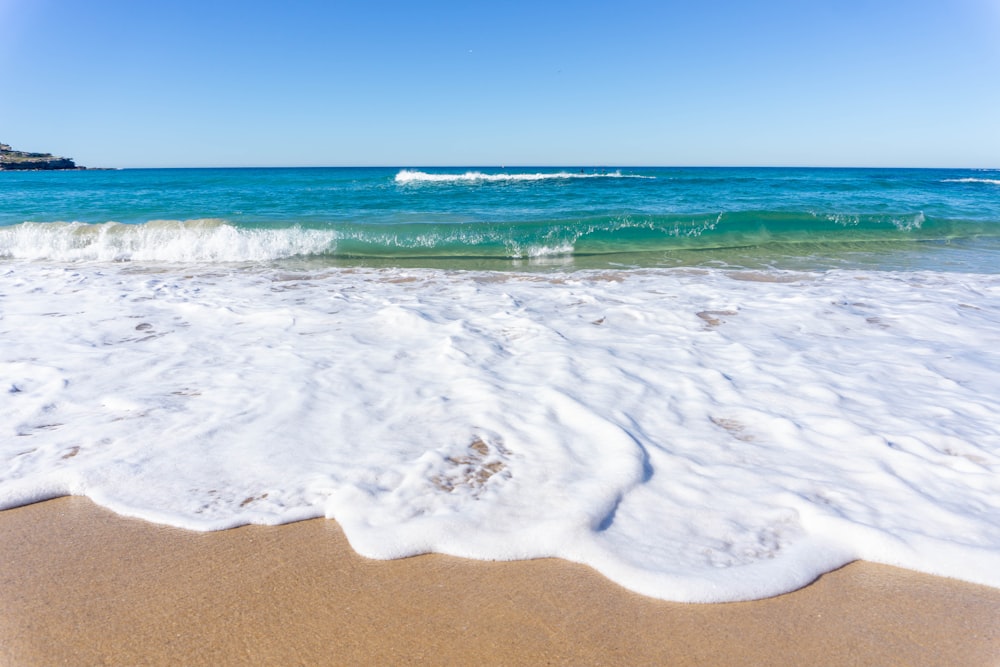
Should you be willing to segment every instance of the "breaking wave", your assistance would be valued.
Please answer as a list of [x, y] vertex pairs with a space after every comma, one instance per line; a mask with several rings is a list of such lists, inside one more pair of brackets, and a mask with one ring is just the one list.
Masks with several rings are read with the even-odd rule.
[[140, 223], [25, 222], [0, 228], [0, 259], [71, 261], [144, 261], [178, 263], [264, 262], [296, 258], [321, 258], [326, 260], [401, 259], [479, 259], [502, 260], [620, 254], [722, 251], [737, 248], [781, 248], [782, 253], [796, 255], [896, 242], [941, 241], [998, 236], [997, 227], [968, 221], [928, 218], [922, 212], [891, 214], [826, 214], [802, 211], [737, 211], [694, 214], [596, 214], [588, 217], [502, 221], [423, 222], [408, 216], [401, 220], [316, 221], [282, 225], [258, 226], [211, 218], [187, 220], [156, 220]]
[[949, 183], [981, 183], [995, 185], [1000, 185], [1000, 179], [994, 179], [974, 178], [947, 179], [942, 180], [942, 182]]
[[487, 173], [479, 171], [467, 171], [463, 173], [430, 173], [421, 171], [404, 169], [397, 173], [394, 180], [398, 184], [421, 183], [429, 182], [434, 183], [510, 182], [524, 182], [554, 180], [609, 178], [655, 179], [654, 176], [623, 174], [619, 171], [607, 172], [571, 172], [567, 171], [527, 173]]
[[309, 230], [298, 228], [272, 229], [251, 229], [239, 228], [217, 219], [198, 219], [185, 221], [169, 220], [152, 221], [142, 224], [124, 224], [113, 222], [90, 224], [77, 222], [35, 223], [31, 222], [0, 228], [0, 258], [11, 259], [77, 261], [239, 262], [271, 260], [325, 252], [336, 241], [332, 230]]

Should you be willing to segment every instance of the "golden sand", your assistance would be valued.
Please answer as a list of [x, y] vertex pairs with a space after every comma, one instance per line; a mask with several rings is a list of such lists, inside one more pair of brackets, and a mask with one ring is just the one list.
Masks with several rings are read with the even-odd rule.
[[0, 663], [6, 665], [325, 665], [329, 664], [804, 665], [1000, 665], [1000, 590], [859, 562], [824, 576], [801, 591], [756, 602], [702, 605], [668, 603], [629, 593], [586, 567], [553, 559], [508, 563], [482, 562], [432, 555], [387, 562], [367, 560], [352, 552], [336, 522], [318, 519], [277, 527], [247, 527], [215, 533], [194, 533], [116, 516], [83, 498], [64, 498], [0, 513]]

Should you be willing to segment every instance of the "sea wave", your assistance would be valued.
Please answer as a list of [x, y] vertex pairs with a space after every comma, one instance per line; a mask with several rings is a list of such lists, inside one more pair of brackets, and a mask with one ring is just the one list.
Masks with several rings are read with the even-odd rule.
[[125, 224], [114, 222], [91, 224], [77, 222], [27, 223], [0, 228], [0, 258], [11, 259], [75, 261], [235, 262], [265, 261], [324, 252], [336, 241], [332, 230], [291, 228], [279, 229], [253, 229], [239, 228], [218, 219], [196, 219], [192, 220], [155, 220], [140, 224]]
[[405, 169], [397, 173], [394, 180], [398, 184], [421, 183], [461, 183], [484, 182], [524, 182], [554, 180], [608, 178], [656, 179], [652, 176], [629, 174], [623, 174], [618, 170], [611, 172], [570, 172], [566, 171], [552, 172], [518, 173], [487, 173], [479, 171], [467, 171], [460, 174], [456, 173], [431, 173], [414, 170]]
[[782, 254], [810, 253], [821, 247], [834, 254], [845, 245], [873, 243], [996, 237], [1000, 232], [996, 225], [927, 217], [921, 212], [890, 214], [824, 214], [813, 211], [735, 211], [692, 214], [603, 213], [586, 217], [497, 221], [424, 222], [409, 216], [401, 220], [297, 221], [278, 226], [231, 222], [223, 219], [157, 220], [140, 223], [27, 222], [0, 228], [0, 259], [66, 261], [146, 261], [178, 263], [264, 262], [295, 258], [338, 260], [458, 259], [519, 260], [555, 256], [562, 257], [698, 251], [723, 251], [736, 248], [781, 249]]
[[923, 211], [918, 213], [895, 216], [844, 214], [830, 214], [825, 216], [826, 219], [840, 226], [846, 227], [858, 227], [864, 225], [872, 228], [883, 227], [894, 227], [897, 231], [906, 232], [920, 230], [926, 221]]
[[981, 183], [995, 185], [1000, 185], [1000, 179], [973, 178], [969, 177], [968, 178], [948, 179], [944, 179], [940, 182], [947, 183]]

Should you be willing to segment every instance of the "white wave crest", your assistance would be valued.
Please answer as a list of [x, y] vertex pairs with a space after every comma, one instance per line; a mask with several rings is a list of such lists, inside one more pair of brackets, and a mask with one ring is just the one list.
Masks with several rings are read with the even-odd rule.
[[912, 216], [898, 217], [890, 217], [888, 221], [900, 231], [907, 232], [921, 229], [926, 221], [925, 214], [921, 211]]
[[566, 171], [554, 172], [520, 173], [486, 173], [478, 171], [468, 171], [460, 174], [452, 173], [428, 173], [422, 171], [403, 169], [395, 177], [395, 182], [401, 184], [429, 182], [438, 183], [473, 182], [526, 182], [535, 181], [602, 178], [624, 178], [655, 179], [651, 176], [623, 174], [619, 171], [609, 172], [570, 172]]
[[940, 181], [946, 183], [980, 183], [996, 185], [1000, 185], [1000, 179], [994, 179], [976, 178], [966, 177], [968, 178], [950, 179], [945, 179]]
[[336, 242], [332, 231], [297, 229], [240, 229], [217, 219], [181, 220], [153, 220], [143, 224], [125, 224], [114, 222], [90, 224], [76, 222], [26, 223], [0, 228], [0, 258], [9, 259], [75, 261], [239, 262], [263, 261], [324, 252]]

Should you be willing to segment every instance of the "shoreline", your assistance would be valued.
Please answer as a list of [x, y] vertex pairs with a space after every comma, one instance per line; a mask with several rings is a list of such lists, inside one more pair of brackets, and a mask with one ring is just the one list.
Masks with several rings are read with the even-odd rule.
[[4, 665], [109, 664], [338, 664], [382, 663], [486, 664], [947, 664], [988, 665], [1000, 661], [1000, 590], [864, 562], [854, 562], [793, 593], [752, 602], [687, 605], [651, 599], [624, 590], [588, 567], [554, 559], [486, 563], [435, 554], [393, 561], [371, 561], [353, 553], [336, 521], [316, 519], [278, 526], [249, 526], [212, 533], [191, 532], [121, 517], [81, 497], [65, 497], [0, 512], [0, 663]]

